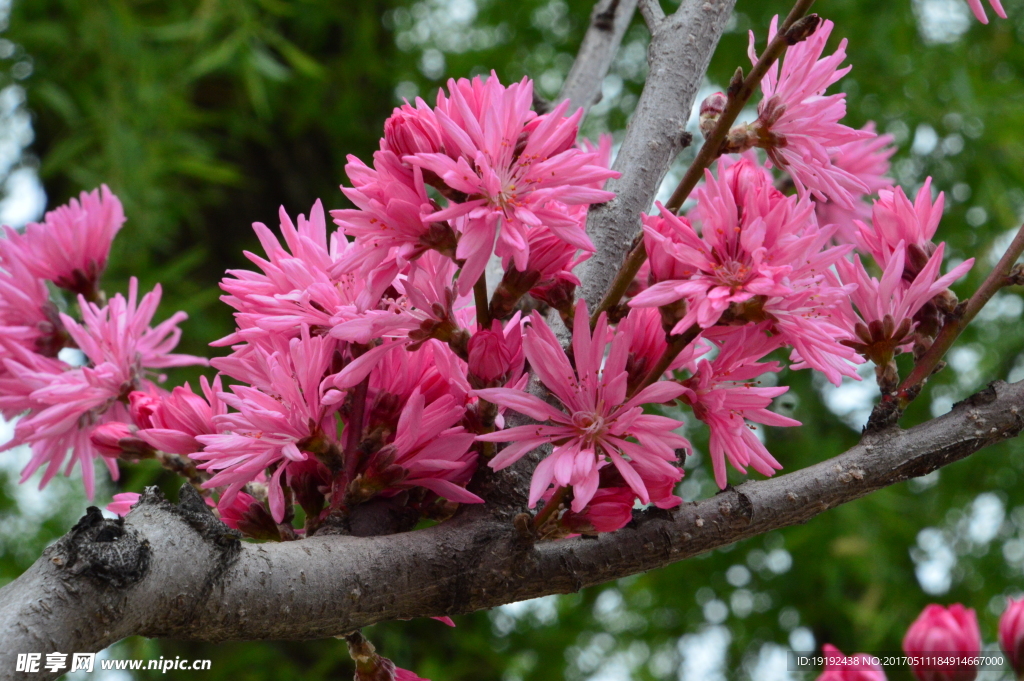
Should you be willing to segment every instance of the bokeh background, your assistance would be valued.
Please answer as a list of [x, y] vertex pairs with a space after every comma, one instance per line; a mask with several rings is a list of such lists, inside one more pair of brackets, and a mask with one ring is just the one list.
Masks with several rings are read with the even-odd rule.
[[[105, 181], [120, 196], [130, 219], [116, 242], [106, 289], [124, 291], [129, 274], [165, 288], [161, 315], [187, 310], [183, 351], [210, 355], [206, 344], [231, 330], [230, 310], [218, 300], [217, 282], [226, 268], [247, 266], [242, 251], [257, 247], [250, 225], [255, 220], [276, 226], [277, 208], [306, 213], [318, 197], [331, 209], [346, 204], [339, 190], [347, 154], [370, 158], [390, 110], [404, 98], [431, 97], [446, 79], [496, 71], [503, 81], [531, 76], [544, 97], [556, 95], [588, 21], [590, 0], [5, 0], [0, 7], [0, 221], [17, 226]], [[845, 651], [897, 651], [905, 629], [927, 602], [961, 602], [977, 610], [986, 642], [992, 643], [1006, 595], [1024, 591], [1024, 446], [1017, 440], [984, 451], [959, 464], [828, 512], [801, 526], [733, 545], [673, 566], [568, 596], [544, 598], [458, 618], [454, 631], [430, 620], [382, 624], [365, 631], [385, 655], [435, 681], [683, 679], [687, 681], [811, 679], [786, 670], [786, 649], [810, 650], [830, 641]], [[963, 295], [973, 290], [1001, 253], [1024, 213], [1024, 0], [1005, 0], [1011, 18], [980, 26], [961, 0], [822, 0], [814, 9], [836, 23], [833, 42], [845, 37], [853, 70], [843, 81], [852, 126], [872, 120], [897, 140], [892, 174], [911, 192], [929, 175], [948, 200], [940, 236], [950, 243], [951, 260], [977, 257], [975, 271], [956, 288]], [[1003, 291], [985, 310], [904, 420], [909, 425], [939, 414], [992, 379], [1024, 379], [1024, 302], [1019, 291]], [[107, 656], [212, 658], [212, 671], [190, 673], [189, 678], [251, 680], [352, 678], [342, 641], [204, 644], [136, 639], [113, 646]], [[834, 389], [804, 372], [784, 372], [777, 378], [793, 388], [775, 407], [805, 422], [800, 429], [768, 429], [768, 446], [789, 471], [837, 454], [855, 443], [876, 393], [871, 379]], [[25, 452], [0, 453], [0, 585], [16, 577], [77, 519], [87, 504], [78, 481], [59, 478], [43, 491], [17, 483]], [[636, 18], [583, 132], [621, 136], [645, 79], [647, 31]], [[736, 14], [714, 58], [705, 89], [712, 93], [745, 61], [748, 29], [763, 37], [772, 14], [788, 12], [786, 0], [738, 0]], [[100, 486], [95, 502], [105, 505], [112, 494], [158, 483], [173, 497], [179, 482], [150, 465], [125, 465], [121, 481]], [[695, 426], [690, 433], [698, 451], [688, 462], [682, 494], [688, 501], [715, 493], [706, 453], [706, 434]], [[123, 681], [133, 677], [121, 672], [88, 678]], [[910, 679], [908, 670], [893, 670], [889, 679]]]

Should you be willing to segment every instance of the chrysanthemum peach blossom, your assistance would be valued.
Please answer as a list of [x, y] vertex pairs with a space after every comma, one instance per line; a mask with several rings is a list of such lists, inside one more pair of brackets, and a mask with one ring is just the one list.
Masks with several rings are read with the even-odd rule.
[[[826, 89], [847, 74], [852, 67], [838, 68], [846, 57], [846, 39], [841, 40], [837, 49], [833, 54], [823, 58], [822, 54], [834, 25], [826, 19], [805, 41], [790, 46], [781, 63], [774, 63], [760, 83], [764, 96], [758, 107], [757, 134], [772, 163], [790, 174], [801, 196], [809, 192], [822, 199], [827, 198], [847, 208], [854, 206], [852, 193], [863, 194], [869, 190], [860, 177], [833, 163], [831, 150], [851, 142], [872, 137], [871, 133], [859, 131], [839, 123], [846, 113], [846, 101], [843, 93], [824, 96]], [[748, 52], [752, 63], [756, 63], [755, 36], [751, 30]], [[778, 26], [778, 15], [771, 22], [768, 40], [774, 39]]]
[[93, 192], [82, 192], [79, 199], [71, 199], [68, 204], [46, 213], [43, 223], [29, 224], [22, 234], [5, 226], [10, 244], [20, 252], [19, 258], [35, 276], [51, 281], [58, 286], [93, 300], [98, 292], [97, 283], [105, 268], [113, 239], [125, 221], [121, 202], [104, 184]]
[[[554, 445], [552, 453], [540, 462], [533, 475], [529, 502], [532, 507], [552, 482], [559, 487], [573, 486], [572, 510], [578, 512], [590, 502], [599, 485], [599, 462], [610, 459], [631, 489], [644, 504], [653, 500], [642, 478], [680, 480], [683, 471], [671, 464], [677, 461], [676, 450], [689, 448], [688, 440], [672, 432], [682, 424], [670, 418], [643, 413], [642, 404], [671, 401], [685, 390], [678, 384], [666, 381], [656, 382], [627, 399], [627, 362], [631, 337], [619, 329], [613, 336], [603, 313], [591, 335], [586, 302], [580, 300], [575, 314], [573, 340], [575, 369], [542, 317], [534, 312], [523, 342], [531, 368], [563, 405], [564, 412], [528, 393], [501, 387], [474, 391], [480, 397], [546, 423], [516, 427], [477, 437], [480, 441], [513, 442], [488, 463], [498, 471], [547, 442]], [[628, 440], [634, 436], [640, 444]]]

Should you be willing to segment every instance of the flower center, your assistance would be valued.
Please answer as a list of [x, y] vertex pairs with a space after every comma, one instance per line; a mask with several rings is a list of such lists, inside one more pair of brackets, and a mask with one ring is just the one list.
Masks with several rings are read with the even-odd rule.
[[603, 433], [606, 424], [604, 418], [598, 414], [582, 412], [576, 412], [572, 417], [573, 424], [585, 441], [590, 444]]

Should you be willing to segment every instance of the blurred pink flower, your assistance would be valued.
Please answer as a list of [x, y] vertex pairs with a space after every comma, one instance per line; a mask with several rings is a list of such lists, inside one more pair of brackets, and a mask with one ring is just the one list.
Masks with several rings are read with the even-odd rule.
[[[947, 608], [936, 604], [929, 604], [908, 629], [903, 640], [903, 650], [909, 655], [945, 655], [950, 654], [970, 656], [979, 654], [983, 647], [975, 611], [960, 604], [953, 604]], [[911, 667], [917, 681], [973, 681], [978, 673], [975, 665], [940, 665], [922, 664]]]
[[127, 515], [133, 505], [139, 502], [140, 494], [131, 492], [117, 493], [112, 496], [113, 501], [106, 506], [107, 510], [117, 514], [119, 516], [123, 517]]
[[1024, 673], [1024, 599], [1007, 599], [1006, 609], [999, 620], [998, 637], [1001, 648], [1006, 653], [1011, 667], [1019, 677]]
[[[620, 329], [612, 335], [603, 314], [591, 335], [586, 302], [577, 302], [573, 339], [575, 370], [556, 338], [538, 313], [534, 313], [522, 344], [533, 371], [567, 410], [563, 412], [529, 393], [503, 388], [476, 390], [474, 395], [546, 423], [521, 426], [479, 436], [477, 440], [513, 443], [497, 454], [488, 464], [499, 471], [545, 443], [555, 444], [551, 454], [542, 460], [534, 472], [529, 501], [531, 508], [553, 481], [557, 487], [573, 486], [572, 510], [578, 513], [591, 501], [599, 485], [599, 463], [609, 458], [628, 485], [644, 504], [653, 501], [644, 477], [659, 483], [662, 479], [678, 481], [683, 472], [671, 464], [677, 461], [676, 449], [689, 449], [689, 441], [671, 431], [682, 425], [673, 419], [643, 413], [642, 404], [672, 401], [685, 390], [678, 384], [666, 381], [654, 383], [627, 400], [627, 363], [631, 337]], [[640, 444], [629, 441], [634, 436]]]
[[[886, 676], [883, 669], [872, 661], [871, 656], [862, 653], [846, 656], [832, 644], [824, 644], [823, 653], [827, 658], [827, 663], [823, 672], [816, 681], [886, 681]], [[845, 663], [834, 663], [829, 658], [847, 658], [851, 661]]]
[[[181, 333], [176, 325], [186, 317], [181, 311], [155, 327], [149, 326], [160, 300], [159, 286], [138, 301], [136, 279], [131, 278], [127, 300], [118, 293], [103, 308], [79, 296], [82, 323], [62, 314], [61, 319], [69, 334], [89, 362], [86, 366], [76, 368], [22, 349], [6, 339], [3, 343], [12, 356], [3, 361], [10, 375], [0, 380], [0, 410], [9, 417], [28, 411], [17, 422], [13, 438], [0, 451], [5, 451], [21, 444], [32, 444], [33, 456], [22, 474], [22, 483], [44, 464], [48, 464], [40, 485], [45, 485], [57, 471], [70, 451], [71, 457], [65, 473], [69, 475], [76, 462], [82, 464], [83, 483], [90, 498], [94, 487], [92, 462], [99, 454], [90, 439], [94, 427], [110, 421], [128, 422], [129, 416], [124, 404], [130, 391], [149, 386], [149, 370], [208, 363], [204, 358], [171, 353]], [[118, 468], [112, 459], [103, 459], [115, 480]]]
[[5, 226], [10, 246], [8, 252], [11, 257], [17, 257], [34, 276], [51, 281], [60, 287], [95, 300], [99, 292], [97, 283], [105, 268], [113, 239], [125, 221], [121, 203], [105, 184], [98, 189], [81, 193], [79, 199], [71, 199], [68, 204], [46, 213], [43, 223], [29, 224], [21, 234]]

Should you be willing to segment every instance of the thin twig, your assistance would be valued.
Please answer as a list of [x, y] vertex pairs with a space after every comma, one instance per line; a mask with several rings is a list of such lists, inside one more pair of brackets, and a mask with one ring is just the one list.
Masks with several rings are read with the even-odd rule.
[[545, 504], [541, 511], [535, 516], [533, 524], [534, 528], [539, 530], [551, 516], [560, 506], [568, 491], [569, 487], [559, 487], [553, 494], [551, 498]]
[[[666, 205], [667, 209], [675, 212], [679, 210], [712, 162], [720, 156], [723, 144], [737, 117], [769, 69], [784, 53], [793, 38], [789, 35], [796, 22], [801, 20], [815, 0], [798, 0], [793, 8], [746, 78], [742, 78], [742, 70], [738, 71], [729, 87], [727, 104], [715, 126]], [[634, 242], [630, 251], [600, 303], [594, 310], [591, 317], [591, 327], [595, 325], [599, 314], [617, 305], [645, 261], [647, 256], [641, 233]]]
[[649, 30], [652, 34], [656, 31], [658, 27], [665, 18], [665, 14], [660, 4], [659, 0], [639, 0], [638, 8]]
[[920, 387], [933, 372], [940, 361], [962, 332], [999, 289], [1016, 282], [1010, 276], [1013, 266], [1024, 251], [1024, 225], [1022, 225], [1007, 250], [982, 284], [966, 302], [956, 316], [946, 322], [930, 347], [915, 365], [911, 372], [900, 385], [897, 392], [902, 409], [916, 397]]

